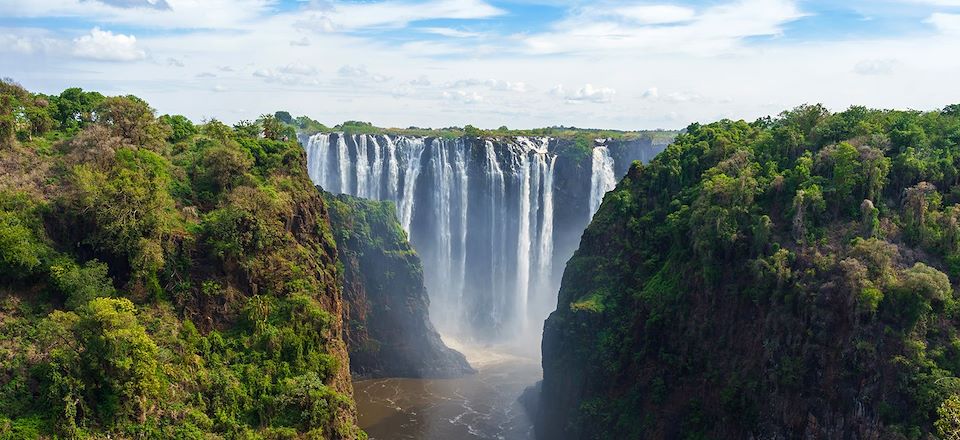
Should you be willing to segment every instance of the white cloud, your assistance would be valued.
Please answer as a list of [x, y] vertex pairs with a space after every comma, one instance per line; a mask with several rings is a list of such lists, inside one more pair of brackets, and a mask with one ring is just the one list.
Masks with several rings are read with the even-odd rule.
[[305, 76], [308, 75], [315, 75], [319, 72], [315, 67], [302, 64], [303, 63], [295, 62], [282, 67], [278, 67], [278, 71], [284, 74]]
[[120, 8], [141, 8], [166, 9], [170, 9], [170, 6], [166, 0], [94, 0], [107, 5], [114, 6]]
[[944, 34], [955, 35], [960, 35], [960, 14], [940, 13], [934, 13], [928, 18], [927, 22], [932, 24], [938, 31]]
[[132, 35], [118, 34], [95, 27], [90, 33], [73, 40], [74, 44], [73, 55], [82, 58], [104, 61], [131, 61], [140, 60], [146, 58], [146, 52], [138, 47], [136, 37]]
[[697, 11], [671, 6], [643, 6], [639, 4], [611, 9], [602, 5], [589, 6], [579, 9], [568, 18], [554, 25], [552, 31], [527, 37], [525, 41], [529, 52], [545, 54], [609, 51], [646, 51], [706, 54], [714, 55], [739, 48], [744, 39], [752, 37], [774, 37], [782, 34], [784, 25], [804, 16], [794, 0], [734, 0]]
[[861, 75], [888, 75], [893, 73], [896, 67], [900, 64], [898, 60], [892, 59], [874, 59], [870, 60], [864, 60], [857, 63], [854, 67], [854, 72]]
[[417, 78], [413, 80], [409, 81], [409, 84], [416, 87], [428, 87], [433, 83], [426, 76], [422, 75]]
[[672, 92], [666, 95], [663, 99], [669, 102], [675, 103], [698, 102], [703, 102], [707, 101], [704, 97], [697, 93], [685, 91], [678, 92]]
[[413, 22], [431, 19], [473, 19], [488, 18], [501, 15], [506, 12], [481, 0], [434, 0], [412, 1], [388, 0], [379, 2], [361, 3], [350, 3], [342, 1], [327, 3], [325, 8], [299, 12], [296, 24], [301, 28], [319, 32], [349, 31], [368, 28], [397, 28], [404, 27]]
[[488, 79], [484, 80], [478, 79], [461, 79], [446, 85], [447, 88], [458, 88], [481, 87], [489, 90], [510, 92], [525, 93], [529, 91], [529, 87], [525, 82], [501, 80], [497, 79]]
[[302, 37], [301, 39], [295, 40], [290, 41], [289, 45], [294, 46], [298, 46], [303, 47], [310, 46], [310, 40], [306, 37]]
[[659, 89], [655, 87], [651, 87], [653, 88], [649, 88], [642, 93], [641, 96], [642, 99], [655, 99], [659, 98]]
[[692, 20], [696, 14], [694, 10], [690, 8], [668, 5], [633, 5], [620, 7], [613, 10], [614, 14], [618, 15], [626, 19], [637, 23], [646, 25], [651, 24], [665, 24], [682, 22]]
[[491, 80], [487, 82], [489, 86], [492, 90], [505, 91], [509, 91], [511, 92], [524, 93], [530, 90], [527, 84], [523, 82], [515, 82], [499, 80]]
[[481, 34], [474, 32], [470, 32], [444, 27], [425, 27], [417, 29], [423, 32], [453, 38], [472, 38], [479, 37]]
[[906, 0], [911, 3], [924, 4], [936, 6], [942, 6], [951, 7], [960, 6], [960, 0]]
[[177, 67], [184, 67], [184, 64], [182, 60], [172, 57], [168, 57], [166, 62], [168, 66]]
[[0, 51], [8, 51], [23, 54], [32, 54], [43, 51], [49, 44], [45, 44], [40, 40], [28, 37], [16, 35], [7, 34], [5, 35], [0, 35]]
[[[161, 2], [149, 0], [109, 0], [105, 2], [86, 0], [2, 0], [0, 4], [0, 16], [12, 18], [64, 17], [83, 18], [101, 23], [105, 23], [167, 29], [235, 29], [249, 26], [275, 7], [275, 0], [167, 0], [162, 2], [169, 7], [148, 7], [162, 4]], [[144, 6], [142, 7], [119, 7], [121, 4]]]
[[290, 86], [315, 86], [322, 83], [316, 75], [320, 72], [314, 67], [298, 63], [292, 63], [274, 68], [261, 69], [257, 69], [253, 72], [252, 76], [274, 83], [278, 83]]
[[614, 89], [607, 87], [596, 87], [588, 83], [573, 93], [568, 94], [564, 94], [564, 89], [562, 85], [557, 86], [550, 92], [556, 95], [563, 96], [567, 102], [574, 103], [586, 102], [599, 103], [608, 103], [612, 101], [613, 97], [616, 93]]
[[378, 82], [385, 82], [390, 80], [390, 78], [386, 76], [369, 72], [365, 65], [343, 65], [338, 71], [338, 75], [343, 78], [352, 80], [356, 80]]
[[455, 90], [453, 91], [446, 91], [442, 92], [442, 98], [453, 101], [461, 102], [465, 104], [475, 104], [484, 101], [484, 96], [481, 95], [474, 91]]

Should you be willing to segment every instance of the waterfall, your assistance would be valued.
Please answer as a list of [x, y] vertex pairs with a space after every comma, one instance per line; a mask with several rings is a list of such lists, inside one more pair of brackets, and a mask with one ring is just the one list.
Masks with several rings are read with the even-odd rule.
[[375, 136], [370, 136], [370, 143], [372, 144], [373, 158], [373, 163], [370, 172], [370, 176], [369, 180], [370, 184], [370, 188], [366, 196], [373, 199], [380, 199], [382, 192], [382, 185], [383, 165], [381, 147]]
[[466, 288], [466, 270], [467, 248], [468, 225], [469, 205], [469, 174], [467, 163], [467, 155], [466, 146], [462, 139], [458, 139], [456, 143], [456, 172], [459, 176], [458, 184], [460, 189], [459, 194], [459, 252], [458, 283], [457, 288], [459, 295], [457, 300], [458, 304], [463, 304], [464, 299], [463, 295]]
[[421, 156], [425, 148], [424, 139], [416, 138], [412, 139], [403, 137], [398, 142], [406, 164], [403, 180], [403, 191], [398, 204], [399, 216], [403, 229], [409, 233], [413, 215], [414, 199], [416, 184], [419, 177], [421, 166]]
[[[556, 207], [558, 194], [570, 201], [570, 185], [554, 178], [561, 157], [551, 149], [560, 145], [548, 138], [521, 137], [492, 139], [461, 138], [449, 139], [430, 137], [386, 135], [350, 135], [334, 133], [314, 135], [304, 139], [311, 179], [329, 191], [395, 202], [399, 221], [423, 261], [424, 277], [431, 300], [431, 314], [436, 323], [447, 331], [468, 333], [464, 336], [492, 335], [506, 336], [535, 326], [555, 304], [559, 277], [554, 271], [555, 262], [563, 261], [573, 249], [556, 247], [557, 224], [569, 230], [571, 222], [583, 221]], [[614, 161], [605, 145], [593, 149], [590, 192], [573, 196], [581, 200], [588, 199], [591, 215], [596, 211], [604, 194], [615, 186]], [[568, 217], [556, 219], [557, 211]]]
[[[432, 156], [431, 161], [433, 176], [437, 183], [433, 188], [433, 201], [435, 228], [438, 240], [437, 258], [436, 260], [439, 264], [438, 271], [434, 271], [434, 277], [439, 276], [439, 283], [434, 283], [447, 287], [446, 293], [456, 287], [451, 282], [451, 276], [453, 271], [452, 250], [451, 197], [453, 189], [453, 169], [449, 160], [449, 152], [442, 141], [435, 139], [431, 143]], [[449, 306], [450, 296], [446, 294], [436, 295], [442, 292], [435, 292], [434, 300], [439, 299]]]
[[531, 175], [530, 162], [527, 156], [529, 146], [526, 138], [521, 138], [520, 142], [523, 148], [514, 155], [517, 165], [517, 170], [516, 174], [519, 179], [519, 218], [518, 222], [519, 226], [517, 241], [517, 263], [516, 292], [517, 314], [521, 319], [520, 323], [524, 325], [527, 314], [529, 297], [529, 276], [531, 252], [530, 222], [531, 208], [530, 194], [531, 190]]
[[308, 161], [308, 171], [309, 175], [314, 176], [315, 183], [324, 187], [328, 187], [327, 178], [327, 170], [329, 167], [329, 142], [330, 134], [319, 133], [309, 137], [306, 148]]
[[399, 182], [399, 167], [396, 155], [396, 145], [390, 137], [385, 136], [387, 159], [387, 199], [398, 202], [399, 198], [398, 190]]
[[350, 169], [352, 164], [352, 160], [349, 153], [348, 148], [343, 135], [339, 135], [337, 138], [337, 160], [339, 167], [339, 174], [340, 192], [350, 194], [355, 194], [351, 191], [350, 176]]
[[490, 314], [489, 318], [498, 325], [502, 322], [501, 319], [506, 308], [506, 273], [504, 253], [506, 243], [505, 206], [505, 181], [503, 171], [499, 163], [493, 143], [488, 140], [485, 142], [486, 174], [489, 184], [490, 204], [489, 208], [490, 222], [490, 246], [489, 250], [490, 260], [491, 288], [492, 297]]
[[591, 189], [589, 203], [589, 216], [592, 218], [599, 208], [605, 194], [615, 188], [616, 184], [616, 176], [614, 170], [614, 160], [610, 154], [609, 149], [605, 146], [598, 146], [593, 149], [592, 158]]
[[356, 185], [356, 189], [352, 194], [361, 197], [369, 197], [368, 193], [367, 180], [369, 173], [369, 163], [367, 159], [367, 139], [365, 135], [354, 135], [352, 138], [355, 148], [355, 155], [356, 159], [355, 168], [355, 176], [354, 181]]
[[540, 240], [540, 244], [538, 264], [538, 285], [543, 286], [548, 294], [553, 291], [554, 284], [551, 279], [552, 277], [552, 266], [554, 250], [553, 239], [553, 225], [554, 221], [553, 204], [553, 189], [554, 171], [557, 158], [555, 155], [551, 157], [545, 157], [541, 164], [543, 168], [542, 172], [544, 176], [542, 189], [543, 199], [542, 217], [539, 234]]

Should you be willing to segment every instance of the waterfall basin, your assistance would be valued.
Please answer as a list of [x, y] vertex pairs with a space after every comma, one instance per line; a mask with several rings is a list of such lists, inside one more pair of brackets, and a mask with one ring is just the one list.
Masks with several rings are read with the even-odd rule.
[[517, 347], [501, 346], [472, 347], [460, 345], [445, 338], [448, 345], [464, 353], [478, 373], [455, 379], [426, 379], [390, 378], [354, 381], [354, 393], [358, 411], [359, 425], [375, 440], [411, 439], [424, 440], [472, 439], [481, 440], [528, 440], [534, 438], [531, 420], [518, 399], [525, 389], [543, 378], [537, 350], [529, 350], [525, 353]]

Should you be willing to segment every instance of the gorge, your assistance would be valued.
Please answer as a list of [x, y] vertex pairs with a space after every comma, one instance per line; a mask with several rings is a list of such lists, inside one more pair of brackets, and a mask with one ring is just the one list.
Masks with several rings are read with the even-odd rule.
[[0, 90], [0, 207], [0, 438], [496, 439], [749, 438], [949, 439], [960, 436], [960, 104], [926, 112], [853, 108], [836, 114], [819, 105], [804, 105], [769, 118], [690, 125], [683, 132], [623, 132], [554, 128], [536, 130], [382, 129], [352, 121], [324, 131], [316, 120], [268, 115], [232, 126], [213, 120], [198, 125], [183, 116], [157, 115], [142, 99], [69, 89], [58, 95], [32, 93], [5, 79]]

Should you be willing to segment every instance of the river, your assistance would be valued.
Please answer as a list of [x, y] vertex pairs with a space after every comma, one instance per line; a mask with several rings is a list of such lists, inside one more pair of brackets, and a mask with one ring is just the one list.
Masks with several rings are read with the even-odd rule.
[[415, 439], [420, 440], [522, 440], [533, 439], [532, 425], [524, 409], [517, 400], [524, 389], [542, 378], [539, 349], [527, 350], [501, 346], [491, 347], [470, 347], [445, 339], [449, 346], [463, 352], [478, 374], [455, 379], [412, 379], [394, 378], [354, 381], [354, 393], [358, 409], [360, 426], [375, 440]]

